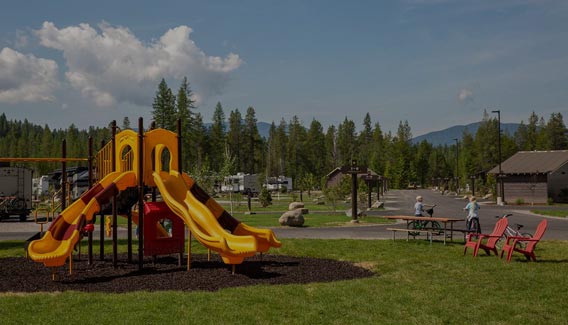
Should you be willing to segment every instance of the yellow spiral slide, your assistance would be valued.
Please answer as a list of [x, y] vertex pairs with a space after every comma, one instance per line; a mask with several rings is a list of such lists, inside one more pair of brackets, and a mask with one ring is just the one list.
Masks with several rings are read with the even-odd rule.
[[241, 264], [244, 258], [252, 256], [259, 252], [265, 252], [271, 247], [280, 247], [281, 243], [276, 238], [270, 229], [259, 229], [248, 226], [232, 217], [212, 198], [199, 188], [188, 175], [179, 173], [175, 171], [168, 172], [154, 172], [153, 177], [163, 199], [173, 212], [184, 221], [198, 241], [206, 247], [219, 253], [226, 264]]
[[33, 260], [37, 262], [42, 262], [46, 266], [60, 266], [64, 265], [67, 258], [71, 255], [76, 244], [79, 240], [81, 236], [81, 231], [85, 224], [92, 219], [93, 215], [100, 210], [100, 205], [107, 202], [113, 194], [132, 186], [136, 186], [136, 177], [135, 172], [114, 172], [109, 174], [95, 186], [85, 193], [77, 200], [64, 210], [52, 223], [47, 231], [41, 239], [32, 241], [28, 248], [28, 256]]

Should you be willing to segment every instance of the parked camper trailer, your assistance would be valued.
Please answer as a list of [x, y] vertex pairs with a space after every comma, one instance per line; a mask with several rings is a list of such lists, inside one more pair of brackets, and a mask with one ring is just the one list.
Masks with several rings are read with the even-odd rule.
[[0, 220], [15, 215], [19, 216], [21, 221], [25, 221], [32, 208], [32, 170], [21, 167], [0, 167]]
[[222, 191], [225, 192], [231, 191], [236, 193], [239, 192], [245, 194], [250, 192], [252, 194], [256, 194], [260, 193], [260, 186], [258, 176], [258, 174], [252, 174], [236, 173], [238, 174], [229, 176], [224, 178], [224, 184], [222, 187]]

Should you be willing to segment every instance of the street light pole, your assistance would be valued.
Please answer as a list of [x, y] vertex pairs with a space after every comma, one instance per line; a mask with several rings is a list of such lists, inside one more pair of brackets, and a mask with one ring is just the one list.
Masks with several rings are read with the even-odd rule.
[[459, 141], [457, 138], [453, 138], [456, 143], [456, 191], [458, 195], [459, 193]]
[[501, 129], [500, 114], [500, 110], [493, 110], [492, 113], [496, 113], [498, 117], [498, 146], [499, 166], [499, 172], [498, 176], [500, 187], [500, 194], [502, 202], [503, 203], [505, 202], [504, 191], [504, 187], [502, 173], [502, 169], [501, 162], [502, 164], [501, 143]]

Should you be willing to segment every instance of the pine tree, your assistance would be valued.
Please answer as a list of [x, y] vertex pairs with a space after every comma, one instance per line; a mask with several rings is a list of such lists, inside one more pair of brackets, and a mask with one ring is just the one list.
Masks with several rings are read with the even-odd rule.
[[323, 132], [323, 128], [320, 122], [314, 119], [313, 119], [310, 125], [304, 147], [306, 151], [306, 161], [307, 165], [305, 169], [308, 174], [318, 179], [324, 176], [330, 171], [326, 169], [326, 163], [325, 158], [326, 154], [325, 141], [325, 136]]
[[351, 165], [351, 160], [356, 158], [355, 153], [358, 149], [356, 143], [356, 130], [354, 122], [345, 118], [344, 122], [338, 126], [337, 137], [337, 141], [338, 161], [340, 165], [344, 165], [346, 166]]
[[157, 128], [162, 128], [167, 129], [171, 131], [176, 131], [175, 97], [164, 79], [162, 79], [159, 85], [158, 90], [152, 106], [153, 107], [152, 116]]
[[242, 153], [242, 157], [244, 160], [244, 172], [251, 174], [257, 173], [261, 171], [261, 161], [262, 153], [261, 155], [262, 144], [260, 136], [258, 132], [257, 121], [254, 108], [250, 105], [245, 116], [243, 132]]
[[223, 165], [226, 138], [225, 129], [225, 115], [222, 106], [220, 102], [218, 102], [215, 109], [213, 116], [212, 123], [209, 134], [210, 144], [210, 150], [209, 157], [210, 155], [211, 170], [219, 172]]
[[189, 170], [191, 165], [195, 163], [197, 158], [195, 142], [199, 136], [196, 134], [197, 130], [194, 121], [194, 114], [193, 110], [197, 108], [187, 77], [184, 78], [177, 94], [176, 109], [176, 117], [181, 121], [182, 137], [182, 170]]
[[546, 126], [546, 132], [548, 136], [550, 143], [549, 150], [564, 150], [568, 148], [567, 129], [563, 121], [563, 117], [561, 113], [552, 113], [548, 122]]
[[130, 125], [130, 121], [128, 117], [127, 116], [123, 118], [122, 129], [123, 130], [131, 129]]
[[371, 118], [369, 113], [366, 113], [363, 122], [363, 129], [360, 133], [357, 140], [358, 144], [358, 149], [356, 153], [357, 159], [360, 166], [370, 166], [371, 162], [371, 155], [373, 144], [372, 142], [373, 138], [373, 134]]
[[305, 150], [303, 146], [305, 142], [306, 136], [306, 131], [302, 124], [297, 116], [293, 116], [290, 122], [288, 127], [289, 133], [288, 139], [287, 154], [287, 175], [292, 178], [295, 179], [301, 175], [304, 171], [305, 165]]
[[238, 109], [234, 109], [236, 110], [230, 112], [229, 121], [229, 129], [227, 135], [227, 144], [230, 151], [230, 155], [235, 158], [235, 166], [236, 170], [240, 172], [244, 170], [244, 166], [242, 153], [243, 139], [243, 125], [242, 116]]

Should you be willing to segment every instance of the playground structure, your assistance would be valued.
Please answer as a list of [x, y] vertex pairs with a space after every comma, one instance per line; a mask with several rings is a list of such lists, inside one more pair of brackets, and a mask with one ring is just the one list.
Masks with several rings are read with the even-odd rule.
[[[138, 267], [143, 268], [143, 256], [154, 256], [160, 254], [183, 253], [185, 238], [183, 224], [187, 227], [191, 236], [211, 251], [219, 253], [224, 263], [234, 265], [242, 263], [244, 259], [267, 251], [272, 247], [282, 246], [271, 230], [250, 227], [234, 218], [206, 193], [186, 174], [181, 171], [181, 127], [178, 121], [178, 134], [162, 129], [156, 129], [145, 132], [140, 117], [138, 134], [131, 130], [125, 130], [116, 134], [113, 126], [113, 139], [96, 154], [96, 177], [99, 181], [78, 199], [62, 211], [41, 238], [30, 243], [27, 250], [29, 258], [48, 267], [62, 266], [69, 260], [71, 270], [73, 250], [85, 235], [89, 235], [89, 252], [91, 252], [93, 224], [97, 213], [102, 215], [112, 210], [113, 220], [113, 261], [116, 261], [117, 224], [116, 214], [128, 214], [139, 226]], [[144, 202], [145, 189], [158, 189], [164, 202]], [[172, 227], [170, 232], [161, 224], [166, 219]], [[188, 270], [191, 257], [188, 243]], [[129, 239], [130, 243], [131, 225], [129, 221]], [[138, 207], [134, 215], [132, 207]]]

